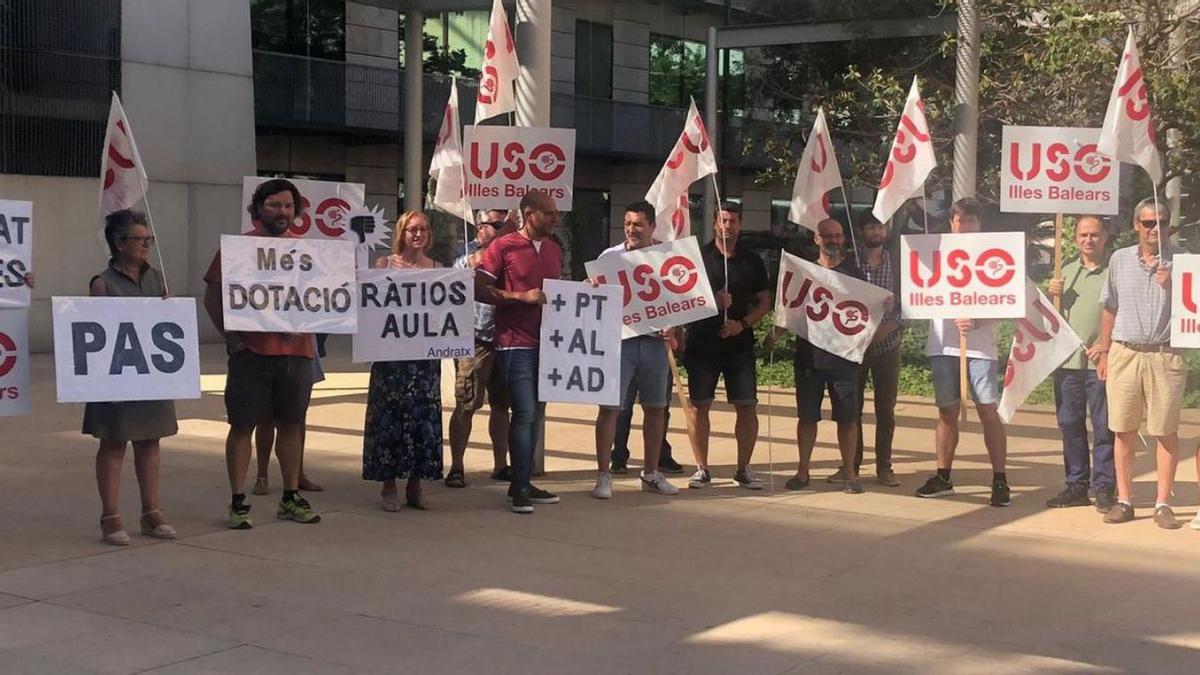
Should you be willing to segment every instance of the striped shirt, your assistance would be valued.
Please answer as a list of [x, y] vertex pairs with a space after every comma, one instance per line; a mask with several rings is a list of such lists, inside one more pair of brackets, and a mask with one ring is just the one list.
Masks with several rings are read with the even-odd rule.
[[[494, 342], [495, 336], [494, 319], [496, 306], [476, 301], [474, 305], [474, 328], [476, 341], [490, 343]], [[466, 253], [455, 260], [452, 266], [459, 269], [471, 269], [468, 263], [469, 257], [480, 249], [478, 240], [471, 240], [466, 247]]]
[[[899, 320], [900, 312], [898, 287], [896, 278], [893, 271], [893, 265], [890, 253], [885, 249], [883, 253], [881, 265], [872, 268], [867, 262], [865, 257], [860, 257], [858, 263], [864, 279], [870, 283], [893, 293], [894, 299], [892, 307], [884, 316], [884, 321], [891, 320]], [[895, 349], [901, 342], [903, 326], [882, 340], [870, 346], [866, 352], [867, 356], [875, 356]]]
[[[1107, 310], [1115, 313], [1115, 321], [1112, 333], [1112, 341], [1142, 344], [1168, 344], [1170, 339], [1171, 290], [1169, 284], [1165, 289], [1155, 281], [1156, 267], [1149, 266], [1141, 258], [1138, 244], [1114, 252], [1110, 258], [1108, 278], [1101, 294], [1101, 302]], [[1169, 261], [1174, 254], [1186, 252], [1170, 245], [1163, 253]]]

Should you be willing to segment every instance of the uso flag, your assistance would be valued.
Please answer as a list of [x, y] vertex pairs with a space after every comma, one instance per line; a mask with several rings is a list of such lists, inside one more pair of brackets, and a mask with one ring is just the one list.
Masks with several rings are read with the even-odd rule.
[[1031, 280], [1026, 280], [1025, 318], [1018, 320], [1005, 373], [1004, 387], [998, 411], [1004, 422], [1009, 423], [1030, 392], [1049, 376], [1078, 349], [1084, 345], [1063, 317], [1054, 309], [1053, 305]]

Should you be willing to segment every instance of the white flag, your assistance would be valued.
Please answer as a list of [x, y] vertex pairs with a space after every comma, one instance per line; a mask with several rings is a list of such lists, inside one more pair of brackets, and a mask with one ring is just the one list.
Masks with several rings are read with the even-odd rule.
[[452, 85], [430, 164], [429, 175], [436, 183], [433, 199], [434, 206], [446, 212], [472, 222], [472, 211], [464, 190], [463, 159], [460, 129], [460, 119], [456, 79], [452, 79]]
[[704, 123], [692, 99], [681, 135], [644, 198], [655, 208], [656, 218], [654, 238], [664, 242], [690, 235], [690, 219], [688, 215], [688, 188], [694, 182], [717, 172], [717, 164]]
[[804, 260], [782, 251], [776, 294], [775, 325], [789, 330], [814, 346], [856, 363], [861, 362], [887, 310], [892, 293], [870, 283]]
[[477, 96], [475, 120], [476, 124], [495, 116], [516, 111], [514, 85], [519, 73], [519, 66], [514, 43], [507, 16], [500, 0], [494, 0], [481, 68], [481, 75]]
[[115, 211], [130, 208], [142, 200], [148, 189], [148, 178], [134, 140], [131, 128], [118, 96], [113, 94], [102, 153], [101, 171], [100, 214], [102, 218]]
[[1162, 171], [1147, 89], [1133, 32], [1131, 26], [1113, 86], [1101, 134], [1097, 146], [1097, 151], [1118, 161], [1138, 164], [1146, 170], [1155, 185], [1162, 183]]
[[1026, 280], [1026, 317], [1017, 321], [1004, 379], [1004, 387], [998, 411], [1006, 425], [1011, 421], [1017, 409], [1034, 389], [1068, 359], [1083, 344], [1064, 318], [1055, 310], [1052, 304], [1032, 280]]
[[921, 191], [925, 182], [936, 164], [931, 134], [926, 120], [923, 102], [915, 76], [902, 114], [879, 187], [873, 211], [874, 216], [881, 222], [886, 223], [899, 207], [906, 201]]
[[831, 190], [842, 187], [842, 180], [824, 114], [823, 109], [819, 109], [815, 122], [800, 160], [794, 184], [788, 220], [815, 232], [820, 222], [830, 217], [828, 194]]

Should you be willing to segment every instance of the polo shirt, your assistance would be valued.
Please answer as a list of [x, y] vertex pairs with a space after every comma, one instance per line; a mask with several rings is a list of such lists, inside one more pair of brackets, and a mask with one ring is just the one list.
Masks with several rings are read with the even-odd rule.
[[1099, 336], [1102, 310], [1101, 294], [1107, 282], [1108, 268], [1107, 263], [1102, 263], [1095, 268], [1090, 270], [1083, 266], [1081, 259], [1076, 259], [1064, 266], [1061, 273], [1064, 281], [1061, 312], [1070, 326], [1083, 342], [1084, 347], [1075, 351], [1060, 368], [1076, 370], [1094, 370], [1095, 366], [1086, 356], [1086, 348], [1092, 346]]
[[[560, 279], [563, 267], [562, 249], [550, 238], [544, 239], [537, 245], [519, 231], [494, 239], [484, 251], [477, 269], [493, 278], [497, 288], [511, 292], [519, 292], [542, 288], [545, 279]], [[494, 324], [497, 349], [535, 349], [539, 347], [542, 306], [524, 303], [506, 303], [496, 309]]]
[[[1156, 268], [1146, 265], [1141, 258], [1138, 244], [1114, 252], [1109, 260], [1107, 281], [1104, 285], [1101, 300], [1105, 308], [1115, 313], [1115, 319], [1112, 336], [1113, 341], [1143, 344], [1167, 344], [1170, 340], [1171, 289], [1160, 286], [1154, 279]], [[1175, 252], [1184, 253], [1180, 249], [1164, 242], [1164, 257], [1169, 261]]]
[[[765, 265], [760, 257], [752, 251], [735, 245], [734, 253], [728, 260], [729, 285], [727, 290], [732, 296], [732, 303], [728, 309], [728, 319], [735, 321], [744, 319], [755, 305], [757, 293], [770, 289]], [[753, 330], [744, 330], [737, 335], [723, 340], [718, 335], [724, 321], [724, 311], [712, 316], [688, 325], [687, 349], [689, 356], [707, 356], [753, 352], [754, 344]], [[717, 248], [714, 240], [701, 248], [701, 255], [712, 290], [716, 293], [726, 290], [725, 257]]]
[[[819, 370], [856, 369], [861, 365], [817, 347], [806, 340], [797, 337], [794, 359], [798, 365]], [[844, 256], [839, 264], [832, 269], [837, 272], [864, 281], [864, 276], [861, 270], [848, 256]]]

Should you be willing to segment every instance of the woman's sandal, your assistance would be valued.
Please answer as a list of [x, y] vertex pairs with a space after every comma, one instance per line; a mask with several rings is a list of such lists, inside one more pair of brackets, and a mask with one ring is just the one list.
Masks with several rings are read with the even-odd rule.
[[392, 493], [391, 494], [384, 492], [381, 496], [382, 500], [381, 509], [387, 512], [398, 512], [400, 509], [399, 496], [398, 492]]
[[419, 492], [414, 496], [412, 492], [406, 488], [406, 505], [410, 508], [417, 510], [429, 510], [423, 499], [423, 495]]
[[122, 528], [106, 533], [103, 532], [103, 522], [114, 520], [119, 522], [120, 518], [120, 514], [112, 514], [114, 515], [102, 516], [101, 520], [102, 534], [102, 541], [110, 545], [117, 546], [129, 546], [131, 543], [131, 539], [128, 533]]
[[458, 470], [453, 470], [447, 474], [444, 483], [448, 488], [464, 488], [468, 485], [465, 480], [465, 476], [463, 472]]
[[173, 540], [178, 536], [176, 530], [171, 526], [165, 522], [161, 522], [156, 525], [152, 525], [148, 517], [152, 514], [160, 514], [159, 509], [143, 512], [140, 519], [141, 531], [143, 535], [158, 539]]

